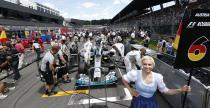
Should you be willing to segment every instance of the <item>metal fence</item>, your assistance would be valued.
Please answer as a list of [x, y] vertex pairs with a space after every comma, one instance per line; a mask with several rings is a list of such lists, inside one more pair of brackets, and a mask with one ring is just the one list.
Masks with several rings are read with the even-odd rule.
[[[191, 84], [192, 91], [188, 94], [185, 106], [185, 108], [210, 108], [210, 99], [209, 101], [210, 93], [210, 88], [208, 85], [209, 83], [207, 82], [205, 86], [201, 81], [202, 80], [206, 77], [207, 77], [204, 71], [208, 71], [210, 74], [210, 71], [201, 69], [195, 69], [194, 68], [193, 73], [195, 73], [191, 80]], [[174, 60], [173, 57], [168, 59], [169, 56], [159, 55], [155, 59], [155, 61], [156, 65], [154, 71], [155, 71], [162, 74], [164, 78], [164, 80], [168, 88], [178, 88], [182, 86], [187, 84], [187, 80], [189, 76], [189, 72], [188, 74], [187, 70], [175, 69], [173, 67]], [[177, 94], [179, 95], [171, 96], [167, 95], [163, 95], [170, 104], [175, 108], [181, 108], [182, 103], [184, 96], [184, 94]], [[203, 74], [204, 74], [203, 77], [197, 77], [196, 73]], [[168, 60], [165, 62], [163, 61]]]

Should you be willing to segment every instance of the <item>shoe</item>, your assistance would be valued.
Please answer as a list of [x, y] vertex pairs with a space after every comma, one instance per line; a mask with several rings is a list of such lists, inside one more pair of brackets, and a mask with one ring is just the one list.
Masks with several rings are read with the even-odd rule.
[[15, 86], [7, 88], [10, 90], [14, 90], [15, 88]]
[[45, 92], [45, 94], [49, 96], [57, 94], [57, 93], [58, 92], [54, 91], [49, 92], [47, 89]]
[[58, 93], [57, 91], [52, 91], [50, 92], [54, 95]]
[[46, 95], [50, 96], [51, 94], [47, 89], [45, 92], [45, 96]]
[[70, 80], [63, 80], [63, 83], [70, 83], [72, 81]]
[[0, 94], [0, 98], [1, 100], [5, 99], [8, 95]]
[[17, 81], [18, 80], [13, 80], [12, 79], [11, 84], [15, 84]]

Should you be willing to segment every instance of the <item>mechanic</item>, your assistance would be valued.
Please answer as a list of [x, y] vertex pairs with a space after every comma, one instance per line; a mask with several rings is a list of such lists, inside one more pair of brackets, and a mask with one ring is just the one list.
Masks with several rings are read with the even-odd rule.
[[92, 41], [92, 37], [91, 39], [90, 36], [84, 44], [83, 51], [85, 52], [84, 55], [84, 59], [87, 64], [90, 64], [91, 52], [91, 48], [92, 50], [93, 45], [91, 41]]
[[118, 37], [120, 37], [117, 41], [117, 44], [116, 42], [113, 46], [112, 44], [112, 49], [110, 51], [115, 53], [115, 56], [117, 53], [120, 57], [124, 58], [124, 49], [125, 51], [124, 46], [121, 42], [120, 44], [120, 39], [122, 39], [119, 35]]
[[137, 49], [132, 46], [131, 49], [131, 51], [127, 53], [124, 59], [124, 63], [126, 68], [126, 72], [128, 72], [132, 70], [133, 69], [140, 69], [141, 67], [141, 59], [144, 55], [145, 57], [146, 51], [146, 49], [145, 48], [141, 48], [140, 50]]
[[52, 90], [53, 87], [55, 83], [56, 79], [54, 75], [55, 75], [55, 56], [59, 50], [60, 48], [58, 44], [54, 44], [51, 49], [51, 50], [46, 53], [43, 58], [41, 64], [41, 72], [45, 80], [45, 90], [46, 88], [45, 94], [49, 96], [53, 94], [57, 94], [57, 92]]
[[68, 77], [68, 70], [67, 66], [68, 58], [68, 54], [67, 49], [68, 51], [66, 44], [65, 46], [65, 41], [67, 40], [63, 39], [62, 38], [61, 43], [59, 46], [60, 46], [60, 50], [58, 52], [58, 59], [59, 61], [58, 65], [63, 67], [61, 68], [57, 71], [58, 73], [57, 72], [57, 77], [58, 79], [63, 78], [63, 82], [66, 83], [70, 82], [69, 78]]

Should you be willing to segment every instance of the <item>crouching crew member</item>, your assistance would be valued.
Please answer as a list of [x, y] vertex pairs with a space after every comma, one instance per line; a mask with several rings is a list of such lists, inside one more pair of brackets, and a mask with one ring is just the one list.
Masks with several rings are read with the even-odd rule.
[[55, 94], [58, 92], [53, 91], [52, 88], [54, 86], [55, 82], [55, 76], [54, 78], [55, 72], [55, 65], [54, 67], [55, 61], [55, 54], [59, 51], [60, 47], [56, 44], [57, 45], [53, 45], [50, 51], [47, 52], [44, 56], [41, 63], [41, 72], [45, 80], [45, 87], [46, 91], [45, 94], [49, 96], [53, 94]]
[[133, 47], [132, 47], [130, 52], [127, 53], [124, 59], [124, 63], [126, 68], [126, 72], [128, 72], [132, 70], [133, 69], [140, 69], [141, 65], [141, 59], [146, 53], [146, 49], [144, 48], [142, 48], [139, 50]]

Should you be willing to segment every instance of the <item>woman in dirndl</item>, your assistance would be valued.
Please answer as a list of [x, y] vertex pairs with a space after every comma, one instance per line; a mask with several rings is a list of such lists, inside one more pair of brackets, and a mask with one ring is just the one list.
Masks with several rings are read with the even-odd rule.
[[[141, 60], [142, 68], [141, 70], [134, 70], [134, 69], [130, 71], [126, 74], [124, 75], [122, 80], [124, 85], [126, 86], [133, 97], [133, 99], [131, 103], [131, 108], [159, 108], [159, 106], [156, 100], [155, 99], [155, 95], [154, 95], [157, 90], [157, 89], [162, 93], [169, 95], [174, 95], [180, 93], [186, 92], [190, 92], [192, 87], [185, 85], [177, 89], [171, 89], [167, 88], [163, 80], [163, 76], [159, 73], [154, 72], [152, 71], [155, 65], [154, 59], [152, 57], [148, 56], [144, 56]], [[135, 89], [130, 86], [130, 82], [135, 82]]]

